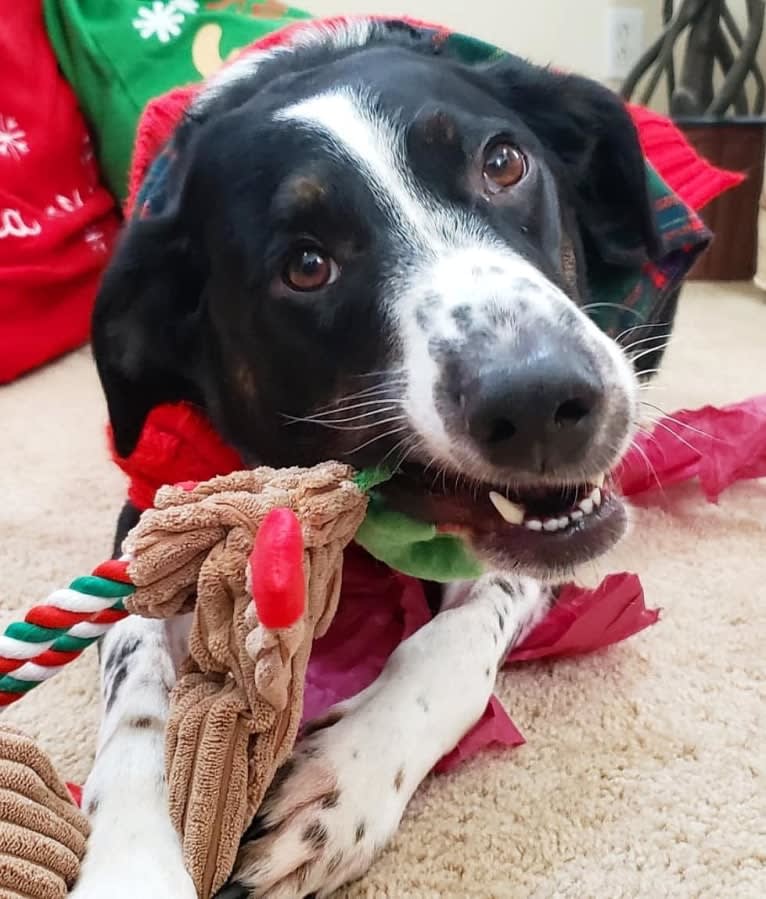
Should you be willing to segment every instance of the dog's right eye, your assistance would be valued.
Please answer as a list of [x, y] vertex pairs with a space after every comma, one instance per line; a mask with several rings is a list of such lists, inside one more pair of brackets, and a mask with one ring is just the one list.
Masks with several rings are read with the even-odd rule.
[[483, 175], [485, 184], [490, 194], [509, 189], [521, 181], [527, 173], [527, 161], [522, 151], [516, 146], [507, 142], [500, 142], [492, 145], [485, 151], [483, 163]]
[[313, 246], [303, 246], [295, 249], [287, 259], [282, 275], [284, 283], [292, 290], [299, 292], [309, 292], [319, 290], [335, 281], [339, 274], [339, 268], [336, 262], [319, 247]]

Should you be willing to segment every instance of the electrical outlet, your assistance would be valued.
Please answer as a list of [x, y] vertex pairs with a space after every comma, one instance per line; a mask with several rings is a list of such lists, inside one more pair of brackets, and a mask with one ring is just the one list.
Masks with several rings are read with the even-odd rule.
[[607, 65], [606, 78], [613, 80], [621, 80], [626, 77], [644, 49], [644, 10], [634, 7], [614, 7], [607, 10]]

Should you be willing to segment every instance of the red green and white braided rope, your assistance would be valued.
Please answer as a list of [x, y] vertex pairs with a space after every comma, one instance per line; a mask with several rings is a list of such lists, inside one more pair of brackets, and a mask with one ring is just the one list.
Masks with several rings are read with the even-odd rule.
[[128, 615], [123, 603], [135, 590], [127, 571], [128, 559], [108, 561], [98, 566], [91, 575], [77, 578], [67, 588], [54, 591], [45, 602], [30, 609], [22, 622], [10, 623], [0, 636], [0, 706], [8, 706], [19, 699], [33, 688], [54, 675], [76, 658], [115, 623]]

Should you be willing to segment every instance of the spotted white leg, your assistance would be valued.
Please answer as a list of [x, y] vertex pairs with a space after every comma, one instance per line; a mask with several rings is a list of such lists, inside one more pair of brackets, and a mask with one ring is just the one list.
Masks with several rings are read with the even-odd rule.
[[509, 651], [542, 617], [550, 605], [550, 593], [534, 581], [492, 573], [472, 584], [455, 587], [446, 596], [444, 609], [434, 619], [396, 649], [379, 678], [361, 694], [335, 708], [308, 727], [293, 756], [281, 770], [240, 850], [232, 886], [225, 895], [283, 899], [317, 893], [320, 897], [364, 873], [397, 829], [408, 800], [439, 758], [449, 752], [484, 712], [492, 691], [497, 671]]
[[116, 625], [105, 637], [101, 650], [101, 678], [104, 709], [95, 763], [84, 789], [83, 806], [89, 817], [92, 830], [80, 877], [71, 896], [75, 899], [196, 899], [196, 892], [183, 864], [180, 842], [168, 816], [164, 768], [164, 741], [170, 691], [175, 681], [174, 648], [182, 646], [189, 622], [179, 618], [170, 625], [161, 622], [131, 617]]

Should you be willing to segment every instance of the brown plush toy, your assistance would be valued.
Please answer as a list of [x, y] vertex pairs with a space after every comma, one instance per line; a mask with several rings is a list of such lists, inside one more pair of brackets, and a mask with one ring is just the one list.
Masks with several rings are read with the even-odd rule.
[[18, 899], [23, 896], [38, 899], [64, 899], [76, 880], [85, 850], [89, 827], [86, 818], [75, 805], [47, 755], [28, 737], [10, 726], [2, 725], [0, 729], [0, 853], [0, 899]]
[[[191, 485], [162, 488], [126, 541], [130, 585], [123, 605], [129, 612], [158, 619], [194, 611], [187, 658], [172, 694], [166, 741], [166, 767], [170, 815], [181, 837], [185, 862], [201, 899], [208, 899], [224, 885], [232, 871], [241, 839], [277, 770], [293, 748], [302, 714], [305, 674], [313, 640], [326, 632], [336, 612], [341, 586], [343, 552], [364, 519], [368, 498], [350, 467], [329, 461], [309, 469], [254, 469]], [[47, 758], [32, 741], [7, 727], [0, 729], [0, 899], [61, 899], [77, 880], [88, 832], [87, 819], [75, 806]], [[115, 563], [105, 563], [94, 577], [73, 582], [74, 589], [95, 589]], [[267, 520], [286, 522], [293, 531], [270, 527]], [[24, 633], [36, 627], [37, 615], [29, 614]]]
[[[351, 468], [337, 463], [325, 463], [310, 469], [258, 469], [217, 478], [187, 489], [172, 486], [158, 491], [154, 509], [146, 512], [125, 543], [132, 560], [128, 569], [136, 590], [126, 603], [131, 612], [150, 617], [166, 617], [194, 609], [189, 655], [172, 695], [166, 747], [170, 815], [182, 838], [185, 862], [201, 899], [209, 899], [231, 875], [240, 841], [276, 772], [293, 748], [302, 712], [304, 680], [312, 641], [326, 632], [334, 616], [340, 592], [343, 552], [364, 518], [368, 498], [354, 482]], [[266, 627], [257, 621], [264, 597], [250, 594], [250, 563], [258, 530], [267, 515], [277, 509], [291, 509], [301, 526], [305, 613], [288, 627]], [[270, 562], [277, 567], [282, 561], [299, 571], [300, 561], [280, 560], [277, 547]]]

